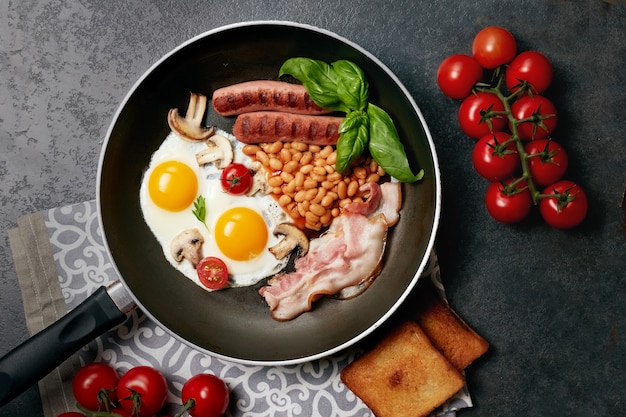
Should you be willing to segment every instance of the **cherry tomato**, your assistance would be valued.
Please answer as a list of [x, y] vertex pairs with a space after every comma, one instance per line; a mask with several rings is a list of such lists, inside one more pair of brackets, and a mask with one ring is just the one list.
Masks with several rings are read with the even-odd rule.
[[146, 417], [151, 416], [159, 411], [163, 406], [167, 397], [167, 384], [165, 379], [161, 372], [149, 366], [138, 366], [132, 368], [122, 375], [119, 381], [117, 392], [120, 406], [126, 411], [134, 416]]
[[515, 92], [523, 81], [525, 81], [532, 86], [532, 92], [535, 94], [540, 94], [548, 88], [551, 83], [553, 75], [553, 68], [551, 63], [545, 55], [535, 51], [524, 51], [515, 57], [506, 70], [505, 75], [505, 83], [507, 87], [511, 92]]
[[104, 363], [95, 362], [86, 365], [79, 369], [72, 381], [72, 389], [74, 397], [79, 404], [88, 409], [94, 411], [106, 409], [106, 400], [110, 404], [117, 401], [117, 397], [116, 390], [119, 379], [119, 377], [115, 369], [109, 365]]
[[479, 92], [469, 96], [463, 100], [459, 108], [458, 117], [460, 126], [464, 133], [474, 139], [478, 139], [493, 132], [501, 131], [505, 127], [507, 122], [505, 117], [499, 113], [504, 111], [504, 105], [500, 99], [494, 94], [483, 92]]
[[520, 159], [514, 142], [505, 143], [511, 137], [510, 133], [503, 132], [494, 132], [496, 133], [486, 135], [477, 141], [472, 153], [472, 159], [473, 165], [477, 173], [483, 177], [491, 181], [499, 181], [508, 179], [514, 175], [520, 168]]
[[228, 269], [224, 262], [220, 259], [215, 257], [205, 257], [197, 264], [196, 269], [199, 279], [204, 286], [212, 290], [218, 290], [224, 288], [228, 281]]
[[495, 26], [491, 26], [485, 28], [478, 32], [473, 41], [472, 48], [472, 52], [475, 59], [486, 69], [493, 69], [509, 62], [515, 57], [517, 50], [517, 45], [514, 36], [507, 30], [503, 28]]
[[85, 414], [78, 412], [64, 412], [60, 414], [56, 417], [86, 417]]
[[546, 139], [554, 131], [557, 125], [557, 113], [556, 108], [550, 100], [540, 95], [532, 95], [534, 96], [525, 95], [516, 100], [511, 106], [511, 111], [514, 118], [518, 120], [531, 119], [530, 121], [522, 122], [517, 125], [518, 136], [524, 140]]
[[133, 417], [129, 412], [120, 407], [117, 407], [109, 411], [113, 414], [112, 415], [111, 417], [113, 417], [113, 415], [117, 415], [121, 417]]
[[197, 374], [188, 379], [183, 386], [181, 396], [183, 404], [187, 405], [190, 400], [193, 399], [193, 405], [188, 409], [188, 413], [194, 417], [220, 417], [225, 413], [229, 403], [229, 393], [228, 388], [224, 382], [219, 378], [210, 374]]
[[544, 187], [556, 182], [562, 178], [566, 171], [568, 166], [568, 158], [567, 154], [562, 146], [552, 140], [546, 139], [537, 140], [528, 142], [523, 146], [528, 156], [527, 160], [531, 176], [536, 184]]
[[576, 183], [567, 180], [563, 180], [547, 187], [543, 191], [544, 195], [554, 194], [554, 197], [549, 197], [541, 198], [539, 205], [540, 212], [544, 220], [551, 226], [560, 229], [567, 229], [572, 228], [580, 224], [586, 216], [588, 208], [588, 201], [585, 192]]
[[440, 88], [445, 95], [456, 100], [460, 100], [468, 96], [475, 84], [481, 80], [483, 75], [483, 69], [475, 59], [467, 55], [461, 54], [457, 54], [448, 57], [442, 61], [437, 70], [437, 82]]
[[526, 182], [522, 181], [513, 186], [509, 180], [506, 183], [492, 182], [487, 189], [485, 199], [486, 208], [489, 213], [496, 221], [507, 224], [517, 223], [524, 219], [529, 213], [532, 207], [532, 199], [529, 191]]
[[233, 163], [225, 167], [220, 178], [222, 189], [228, 193], [234, 195], [243, 195], [251, 188], [252, 182], [252, 176], [249, 170], [245, 165], [238, 163]]

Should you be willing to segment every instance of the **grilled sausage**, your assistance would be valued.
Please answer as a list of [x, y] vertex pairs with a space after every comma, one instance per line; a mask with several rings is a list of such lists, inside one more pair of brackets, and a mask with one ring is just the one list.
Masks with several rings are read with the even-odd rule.
[[257, 143], [281, 141], [286, 142], [303, 142], [308, 144], [325, 145], [335, 145], [339, 137], [339, 127], [343, 117], [304, 115], [283, 112], [265, 111], [243, 113], [237, 117], [233, 127], [233, 134], [240, 141], [244, 143]]
[[318, 107], [310, 97], [305, 88], [301, 85], [278, 81], [264, 80], [257, 80], [232, 85], [215, 90], [212, 99], [213, 106], [216, 112], [223, 116], [231, 116], [254, 111], [282, 111], [300, 114], [325, 114], [331, 111]]

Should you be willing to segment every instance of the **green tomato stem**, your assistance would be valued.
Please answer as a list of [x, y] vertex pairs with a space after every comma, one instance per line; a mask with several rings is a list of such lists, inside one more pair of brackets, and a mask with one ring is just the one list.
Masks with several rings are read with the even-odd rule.
[[522, 171], [522, 176], [513, 183], [513, 185], [525, 180], [533, 202], [536, 206], [540, 199], [545, 197], [538, 191], [530, 173], [528, 162], [529, 156], [526, 152], [522, 141], [518, 132], [518, 124], [526, 122], [533, 122], [533, 117], [520, 120], [514, 119], [511, 108], [511, 103], [524, 92], [524, 88], [520, 88], [515, 92], [507, 96], [502, 91], [503, 71], [499, 68], [495, 72], [497, 79], [495, 85], [484, 87], [477, 87], [478, 91], [486, 92], [496, 95], [503, 103], [505, 110], [499, 113], [507, 117], [511, 131], [511, 138], [505, 142], [514, 142], [520, 159]]
[[195, 399], [191, 398], [183, 405], [183, 406], [182, 410], [175, 415], [174, 417], [182, 417], [184, 414], [189, 412], [195, 405]]

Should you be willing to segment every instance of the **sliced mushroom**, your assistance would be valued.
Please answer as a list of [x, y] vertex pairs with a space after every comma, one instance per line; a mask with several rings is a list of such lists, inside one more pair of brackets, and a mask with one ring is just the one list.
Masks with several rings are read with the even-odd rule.
[[193, 142], [206, 140], [215, 134], [215, 128], [212, 126], [208, 128], [202, 126], [203, 118], [206, 109], [207, 101], [207, 97], [201, 94], [191, 92], [187, 111], [185, 117], [181, 117], [177, 108], [170, 109], [167, 119], [171, 130], [177, 133], [183, 139]]
[[289, 223], [282, 223], [277, 225], [273, 233], [277, 236], [280, 235], [284, 235], [283, 239], [275, 245], [269, 248], [269, 251], [278, 259], [283, 259], [297, 247], [300, 248], [299, 256], [303, 256], [308, 252], [309, 246], [309, 241], [304, 232], [293, 224]]
[[181, 262], [185, 259], [189, 260], [192, 264], [195, 267], [202, 257], [201, 251], [204, 240], [198, 229], [194, 228], [195, 229], [188, 229], [184, 230], [174, 237], [171, 243], [171, 253], [173, 257], [177, 262]]
[[199, 166], [214, 162], [217, 168], [224, 168], [233, 162], [233, 152], [232, 145], [229, 139], [221, 135], [217, 134], [206, 141], [207, 149], [201, 151], [196, 154], [196, 159]]
[[256, 161], [250, 165], [249, 169], [252, 175], [252, 184], [250, 190], [245, 194], [248, 196], [252, 196], [258, 192], [262, 194], [270, 194], [270, 189], [264, 169], [261, 163]]

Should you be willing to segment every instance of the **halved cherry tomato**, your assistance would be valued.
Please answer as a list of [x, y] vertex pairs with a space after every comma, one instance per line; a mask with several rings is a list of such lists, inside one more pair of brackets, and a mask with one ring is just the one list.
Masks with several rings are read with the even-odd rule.
[[437, 82], [440, 88], [445, 95], [456, 100], [460, 100], [468, 96], [475, 84], [481, 80], [483, 75], [483, 69], [475, 59], [467, 55], [461, 54], [455, 54], [444, 59], [439, 66], [437, 72]]
[[228, 193], [234, 195], [243, 195], [251, 188], [252, 182], [252, 176], [248, 168], [244, 165], [240, 163], [232, 163], [223, 170], [220, 178], [222, 189]]
[[[193, 417], [220, 417], [225, 413], [229, 403], [229, 393], [227, 385], [219, 377], [209, 374], [197, 374], [188, 379], [183, 386], [181, 394], [181, 398], [186, 409], [189, 405], [188, 413]], [[191, 399], [194, 403], [189, 403]]]
[[483, 177], [491, 181], [498, 181], [508, 179], [514, 175], [520, 166], [520, 159], [514, 142], [505, 143], [512, 137], [509, 133], [503, 132], [496, 132], [487, 135], [478, 140], [472, 152], [472, 163], [477, 173]]
[[554, 131], [557, 125], [557, 113], [556, 108], [550, 100], [540, 95], [525, 95], [516, 100], [511, 106], [511, 111], [514, 118], [518, 120], [530, 119], [529, 120], [518, 124], [517, 127], [518, 136], [524, 140], [546, 139]]
[[459, 107], [458, 116], [459, 123], [461, 128], [465, 134], [476, 140], [493, 132], [501, 131], [506, 126], [507, 120], [503, 114], [504, 110], [504, 105], [500, 99], [494, 94], [483, 92], [478, 92], [465, 98]]
[[105, 410], [107, 407], [106, 401], [111, 404], [117, 401], [116, 389], [119, 379], [116, 369], [105, 363], [95, 362], [81, 367], [77, 372], [72, 381], [72, 391], [77, 402], [84, 407], [92, 411]]
[[204, 258], [197, 264], [196, 269], [200, 282], [207, 288], [213, 290], [218, 290], [224, 288], [228, 281], [228, 269], [225, 263], [219, 258], [209, 256]]
[[544, 196], [552, 194], [555, 196], [541, 198], [539, 205], [540, 212], [543, 218], [550, 226], [560, 229], [567, 229], [572, 228], [580, 224], [584, 219], [587, 213], [588, 207], [588, 202], [587, 197], [582, 188], [572, 181], [563, 180], [547, 187], [543, 191]]
[[560, 180], [566, 172], [568, 165], [568, 157], [563, 147], [552, 140], [546, 139], [537, 140], [528, 142], [523, 146], [528, 156], [528, 166], [531, 176], [536, 184], [544, 187]]
[[505, 73], [505, 83], [507, 87], [511, 92], [515, 92], [524, 81], [531, 85], [533, 94], [540, 94], [548, 88], [551, 83], [553, 75], [553, 68], [551, 63], [545, 55], [535, 51], [525, 51], [518, 54], [508, 66]]
[[512, 185], [512, 181], [507, 181], [506, 183], [494, 182], [490, 184], [486, 191], [485, 200], [486, 208], [489, 213], [496, 221], [507, 224], [511, 224], [519, 222], [525, 218], [529, 213], [532, 207], [532, 199], [525, 181], [521, 181], [514, 186]]
[[472, 52], [476, 60], [486, 69], [493, 69], [509, 62], [515, 57], [517, 50], [516, 40], [512, 34], [507, 30], [503, 28], [495, 26], [489, 26], [478, 32], [473, 41], [472, 48]]

